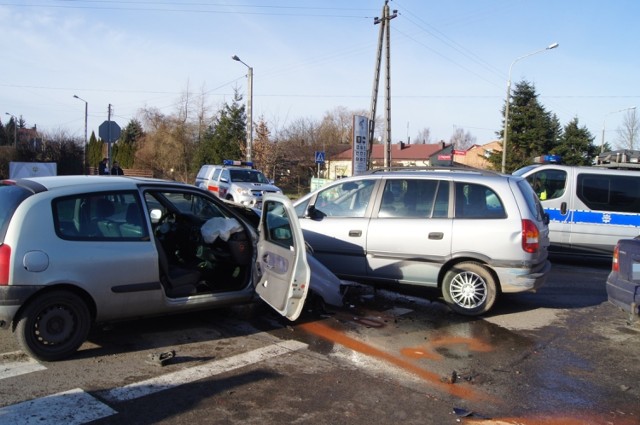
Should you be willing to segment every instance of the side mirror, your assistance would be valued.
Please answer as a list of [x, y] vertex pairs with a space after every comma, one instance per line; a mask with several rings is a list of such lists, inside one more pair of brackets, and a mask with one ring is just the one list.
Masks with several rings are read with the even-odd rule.
[[326, 214], [325, 214], [319, 210], [316, 209], [314, 205], [309, 205], [307, 208], [305, 213], [305, 217], [315, 220], [319, 220], [326, 216]]

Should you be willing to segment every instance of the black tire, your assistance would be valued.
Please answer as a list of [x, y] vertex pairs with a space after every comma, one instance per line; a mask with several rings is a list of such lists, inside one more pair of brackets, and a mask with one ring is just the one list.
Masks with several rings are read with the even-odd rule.
[[497, 298], [497, 287], [495, 278], [488, 270], [479, 263], [471, 262], [464, 262], [456, 265], [449, 270], [445, 275], [442, 288], [442, 292], [444, 299], [451, 309], [460, 314], [470, 316], [474, 316], [483, 314], [489, 311], [493, 306]]
[[91, 325], [91, 316], [86, 303], [78, 296], [70, 291], [58, 290], [42, 294], [34, 299], [22, 310], [17, 319], [15, 330], [18, 342], [23, 350], [33, 358], [44, 361], [54, 361], [63, 359], [75, 353], [87, 338]]

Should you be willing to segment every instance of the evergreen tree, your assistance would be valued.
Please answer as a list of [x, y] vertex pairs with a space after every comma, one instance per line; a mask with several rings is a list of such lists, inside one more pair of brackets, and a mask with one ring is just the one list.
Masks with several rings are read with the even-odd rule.
[[11, 143], [5, 130], [5, 128], [1, 121], [0, 122], [0, 146], [6, 146], [10, 144]]
[[16, 122], [13, 117], [11, 117], [5, 128], [6, 136], [7, 134], [8, 144], [11, 145], [18, 141], [16, 140], [17, 132]]
[[95, 134], [96, 133], [92, 131], [88, 144], [87, 149], [87, 162], [88, 166], [97, 167], [104, 157], [104, 152], [103, 154], [104, 147], [104, 143], [96, 138]]
[[[508, 129], [509, 133], [505, 166], [505, 172], [509, 173], [530, 163], [533, 158], [551, 152], [560, 139], [561, 133], [559, 121], [556, 117], [547, 111], [538, 101], [538, 96], [533, 85], [525, 80], [516, 84], [511, 100]], [[495, 169], [501, 169], [502, 152], [496, 152], [489, 158]], [[503, 121], [503, 131], [498, 134], [504, 134], [505, 123]]]
[[242, 98], [236, 91], [232, 104], [225, 104], [218, 114], [213, 125], [207, 129], [201, 141], [195, 156], [196, 162], [193, 168], [198, 168], [203, 164], [221, 164], [224, 159], [240, 160], [244, 158], [244, 146], [246, 134], [246, 116], [244, 106], [240, 105]]
[[123, 130], [118, 140], [112, 149], [112, 155], [114, 160], [119, 162], [122, 168], [131, 168], [134, 166], [136, 149], [137, 149], [137, 142], [145, 135], [141, 124], [137, 119], [132, 119]]
[[565, 126], [560, 142], [552, 152], [561, 156], [563, 163], [570, 165], [591, 165], [599, 150], [593, 143], [594, 138], [585, 126], [580, 127], [577, 116]]

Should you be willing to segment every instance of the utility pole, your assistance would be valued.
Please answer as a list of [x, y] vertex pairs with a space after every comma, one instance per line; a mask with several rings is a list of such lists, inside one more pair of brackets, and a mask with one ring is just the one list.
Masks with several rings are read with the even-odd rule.
[[111, 123], [110, 125], [111, 120], [112, 106], [111, 104], [108, 104], [108, 138], [107, 142], [108, 146], [107, 159], [108, 157], [108, 170], [112, 169], [111, 168], [111, 162], [112, 158], [111, 149], [111, 141], [112, 137], [111, 132]]
[[374, 18], [374, 25], [380, 24], [377, 55], [372, 93], [371, 108], [369, 126], [369, 140], [368, 169], [372, 169], [372, 158], [378, 91], [380, 76], [380, 69], [382, 56], [383, 42], [386, 33], [386, 82], [385, 105], [385, 123], [384, 142], [385, 146], [384, 153], [384, 166], [389, 167], [390, 163], [391, 124], [390, 73], [390, 25], [389, 21], [397, 16], [397, 10], [393, 10], [393, 14], [390, 14], [390, 9], [388, 5], [388, 0], [385, 0], [381, 18]]

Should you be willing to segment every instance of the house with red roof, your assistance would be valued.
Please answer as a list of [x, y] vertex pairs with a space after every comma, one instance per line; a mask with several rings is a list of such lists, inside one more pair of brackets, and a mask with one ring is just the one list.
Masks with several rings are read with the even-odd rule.
[[[453, 149], [452, 145], [441, 142], [433, 144], [406, 144], [401, 142], [396, 144], [391, 144], [389, 154], [391, 167], [409, 167], [414, 166], [418, 167], [433, 166], [453, 166]], [[352, 175], [352, 167], [353, 147], [327, 158], [326, 163], [328, 174], [326, 178], [333, 179], [350, 176]], [[384, 144], [374, 144], [372, 150], [372, 168], [380, 168], [384, 166]]]

